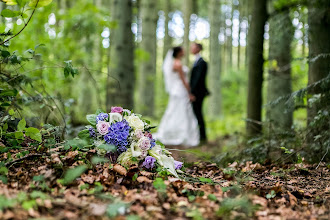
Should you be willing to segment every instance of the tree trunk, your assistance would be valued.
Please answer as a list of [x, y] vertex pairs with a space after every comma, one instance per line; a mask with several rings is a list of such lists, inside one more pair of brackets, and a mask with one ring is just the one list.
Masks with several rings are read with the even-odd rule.
[[[294, 31], [288, 9], [271, 17], [269, 21], [269, 62], [270, 66], [268, 82], [268, 88], [267, 101], [272, 102], [276, 100], [280, 97], [288, 95], [292, 93], [291, 78], [291, 43], [294, 35]], [[293, 111], [292, 106], [286, 106], [286, 100], [281, 100], [280, 102], [272, 104], [267, 108], [267, 116], [272, 126], [275, 131], [288, 130], [291, 128], [293, 119]], [[269, 3], [273, 11], [274, 0]]]
[[[329, 75], [330, 65], [330, 55], [329, 57], [330, 50], [330, 12], [330, 4], [328, 0], [312, 0], [309, 2], [308, 15], [308, 24], [309, 28], [308, 34], [309, 56], [308, 86], [316, 82], [323, 79]], [[324, 88], [319, 87], [315, 87], [310, 91], [310, 95], [321, 94], [320, 104], [314, 104], [307, 109], [308, 119], [308, 124], [310, 124], [318, 113], [318, 111], [323, 109], [330, 100], [326, 101], [324, 95], [321, 93], [324, 92]], [[312, 135], [313, 136], [317, 135], [318, 131], [314, 131]], [[322, 129], [329, 129], [329, 125]], [[322, 54], [328, 54], [323, 56]]]
[[243, 1], [241, 0], [239, 3], [238, 7], [239, 15], [239, 19], [238, 17], [239, 22], [238, 27], [238, 42], [237, 57], [237, 68], [239, 71], [240, 67], [240, 57], [241, 53], [240, 38], [241, 29], [240, 27], [242, 19], [242, 13], [241, 13], [243, 6], [242, 8]]
[[262, 96], [263, 69], [264, 58], [263, 57], [264, 28], [267, 19], [267, 15], [266, 6], [267, 0], [252, 0], [253, 8], [252, 12], [251, 25], [249, 33], [248, 42], [248, 78], [248, 91], [247, 112], [247, 116], [248, 120], [246, 126], [248, 136], [252, 136], [257, 135], [261, 133], [261, 118]]
[[166, 55], [168, 50], [171, 48], [172, 44], [172, 39], [169, 34], [169, 27], [168, 29], [169, 20], [171, 19], [169, 15], [171, 11], [171, 0], [165, 0], [164, 3], [165, 4], [164, 11], [165, 20], [164, 23], [165, 30], [163, 52], [163, 59], [164, 59]]
[[111, 106], [121, 106], [125, 108], [132, 109], [134, 105], [134, 98], [133, 100], [135, 78], [134, 69], [134, 49], [133, 34], [131, 30], [132, 14], [132, 0], [113, 0], [111, 17], [112, 15], [112, 21], [117, 22], [117, 27], [111, 30], [110, 65], [107, 82], [107, 90], [106, 103], [107, 111], [110, 111]]
[[[94, 43], [93, 62], [93, 66], [92, 66], [96, 73], [99, 74], [102, 72], [102, 51], [103, 53], [102, 47], [103, 49], [102, 43], [102, 39], [101, 34], [103, 30], [99, 27], [101, 26], [97, 26], [96, 30], [96, 34], [94, 39]], [[96, 7], [100, 10], [102, 9], [102, 0], [94, 0], [94, 3]], [[102, 25], [101, 27], [103, 27]], [[99, 104], [101, 104], [100, 102]]]
[[233, 47], [232, 43], [233, 39], [233, 20], [234, 8], [234, 4], [232, 0], [230, 1], [231, 3], [231, 18], [230, 16], [231, 22], [231, 35], [229, 37], [228, 47], [229, 57], [229, 67], [232, 68], [233, 66]]
[[245, 11], [246, 15], [245, 15], [247, 19], [247, 23], [245, 32], [246, 36], [245, 54], [245, 68], [249, 67], [248, 66], [248, 36], [250, 24], [250, 17], [251, 9], [251, 5], [249, 1], [250, 0], [244, 0], [245, 2]]
[[183, 61], [186, 66], [189, 66], [189, 54], [190, 43], [189, 39], [190, 25], [190, 19], [191, 15], [193, 12], [193, 0], [183, 0], [183, 9], [184, 27], [184, 34], [183, 45], [185, 53], [185, 55]]
[[152, 116], [154, 113], [154, 83], [156, 75], [156, 34], [157, 22], [158, 16], [157, 18], [156, 2], [153, 0], [141, 0], [141, 10], [142, 30], [142, 34], [141, 49], [148, 54], [146, 60], [140, 64], [139, 81], [139, 104], [138, 108], [141, 113], [145, 115]]
[[210, 59], [209, 70], [210, 78], [209, 83], [212, 95], [210, 98], [210, 114], [213, 116], [217, 116], [221, 114], [221, 84], [220, 80], [221, 72], [221, 61], [220, 52], [221, 50], [218, 36], [219, 37], [221, 22], [221, 7], [220, 0], [210, 0], [209, 4], [210, 28], [210, 50], [209, 61]]

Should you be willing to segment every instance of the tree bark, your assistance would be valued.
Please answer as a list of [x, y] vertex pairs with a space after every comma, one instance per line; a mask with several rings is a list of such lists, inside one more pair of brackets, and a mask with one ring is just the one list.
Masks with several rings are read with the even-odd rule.
[[240, 37], [241, 30], [240, 25], [241, 25], [242, 17], [241, 11], [243, 7], [242, 8], [243, 4], [243, 1], [241, 0], [239, 3], [238, 7], [239, 15], [239, 19], [238, 17], [239, 22], [238, 27], [238, 42], [237, 57], [237, 68], [239, 71], [240, 67], [240, 60], [241, 52]]
[[[330, 55], [329, 57], [330, 49], [330, 12], [330, 4], [328, 0], [313, 0], [309, 1], [308, 16], [308, 27], [309, 25], [308, 34], [309, 56], [308, 86], [316, 82], [323, 79], [329, 75], [330, 65]], [[328, 103], [329, 105], [329, 100], [326, 100], [323, 94], [325, 89], [320, 87], [316, 87], [310, 91], [310, 95], [321, 94], [321, 104], [314, 104], [308, 107], [307, 111], [308, 119], [308, 125], [312, 122], [317, 115], [319, 110], [322, 110]], [[313, 136], [317, 135], [318, 131], [314, 131], [312, 135]], [[324, 129], [329, 129], [329, 125], [323, 128]], [[328, 54], [323, 56], [322, 54]]]
[[[269, 32], [270, 36], [269, 41], [269, 69], [267, 102], [272, 102], [281, 97], [288, 95], [292, 93], [291, 78], [291, 44], [294, 33], [294, 29], [290, 17], [289, 10], [285, 10], [271, 17], [269, 21]], [[267, 107], [267, 117], [275, 131], [288, 130], [291, 128], [293, 119], [293, 106], [286, 105], [286, 100], [282, 100], [277, 103], [273, 103]], [[270, 8], [274, 9], [274, 0], [270, 2]]]
[[140, 45], [142, 50], [146, 52], [147, 54], [146, 60], [140, 64], [139, 81], [139, 104], [138, 108], [141, 113], [148, 116], [153, 116], [154, 112], [154, 83], [156, 75], [156, 34], [157, 22], [158, 16], [157, 18], [156, 2], [153, 0], [141, 0], [141, 9], [142, 31], [142, 40]]
[[264, 31], [264, 27], [267, 19], [267, 15], [266, 6], [267, 0], [252, 0], [252, 14], [250, 32], [248, 39], [248, 90], [247, 113], [247, 117], [248, 119], [246, 124], [247, 134], [249, 136], [254, 136], [260, 134], [262, 129], [261, 122], [262, 93], [263, 71], [263, 66], [264, 60], [263, 55]]
[[190, 42], [189, 38], [190, 26], [190, 19], [191, 15], [193, 12], [193, 0], [183, 0], [183, 9], [184, 27], [184, 36], [183, 43], [185, 54], [183, 61], [186, 66], [189, 66], [189, 54]]
[[233, 20], [234, 8], [234, 4], [232, 0], [230, 1], [231, 3], [231, 15], [230, 20], [231, 18], [231, 24], [230, 28], [231, 30], [231, 34], [229, 38], [228, 46], [229, 60], [229, 67], [232, 68], [233, 66], [233, 47], [232, 43], [233, 39]]
[[125, 108], [132, 109], [134, 105], [134, 101], [133, 97], [134, 93], [134, 84], [135, 80], [134, 67], [134, 47], [133, 34], [131, 30], [132, 14], [132, 0], [113, 0], [112, 5], [111, 21], [117, 22], [117, 27], [111, 30], [110, 51], [110, 62], [106, 88], [107, 91], [106, 102], [107, 111], [110, 111], [111, 106], [121, 106]]
[[221, 22], [221, 5], [220, 0], [210, 0], [209, 4], [210, 28], [210, 53], [209, 58], [210, 62], [209, 66], [209, 70], [210, 78], [209, 83], [212, 95], [210, 98], [210, 103], [209, 107], [211, 116], [217, 116], [221, 114], [221, 79], [221, 58], [220, 53], [221, 50], [218, 36], [219, 37]]
[[171, 48], [172, 44], [172, 39], [169, 34], [169, 30], [168, 25], [171, 18], [170, 19], [171, 7], [171, 0], [164, 0], [164, 5], [165, 5], [164, 9], [164, 13], [165, 19], [164, 24], [165, 30], [163, 52], [163, 59], [164, 59], [166, 55], [168, 50]]

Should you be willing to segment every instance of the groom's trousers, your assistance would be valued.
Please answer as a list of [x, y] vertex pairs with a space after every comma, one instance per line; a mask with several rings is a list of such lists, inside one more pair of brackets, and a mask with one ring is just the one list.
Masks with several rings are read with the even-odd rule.
[[196, 99], [193, 103], [192, 101], [193, 110], [197, 119], [200, 131], [200, 142], [207, 141], [207, 139], [205, 129], [205, 125], [202, 110], [202, 106], [204, 98], [204, 96], [202, 97], [196, 97]]

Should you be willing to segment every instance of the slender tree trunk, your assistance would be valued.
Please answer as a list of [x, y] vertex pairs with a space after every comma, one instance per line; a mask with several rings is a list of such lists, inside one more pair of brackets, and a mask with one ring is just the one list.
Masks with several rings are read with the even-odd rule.
[[[270, 34], [269, 43], [269, 60], [270, 66], [268, 84], [267, 102], [272, 102], [281, 97], [292, 93], [291, 78], [291, 43], [294, 35], [294, 31], [288, 9], [271, 17], [269, 21], [269, 36]], [[277, 103], [270, 105], [267, 109], [267, 116], [275, 131], [288, 130], [291, 128], [293, 119], [293, 111], [291, 106], [286, 106], [286, 100], [282, 100]], [[270, 2], [270, 8], [273, 8], [274, 0]], [[272, 64], [276, 62], [276, 67]], [[271, 9], [270, 14], [273, 13]]]
[[142, 30], [142, 34], [141, 49], [148, 53], [148, 59], [140, 64], [139, 83], [139, 109], [141, 113], [150, 116], [154, 115], [154, 83], [156, 75], [156, 38], [157, 18], [156, 1], [150, 0], [141, 0], [141, 8]]
[[107, 82], [107, 87], [106, 106], [109, 113], [111, 106], [117, 105], [132, 109], [134, 105], [134, 84], [135, 80], [134, 67], [134, 49], [133, 34], [131, 30], [132, 14], [132, 0], [113, 0], [112, 9], [112, 21], [117, 22], [117, 27], [111, 30], [110, 65]]
[[248, 66], [248, 36], [250, 24], [250, 19], [251, 5], [250, 0], [244, 0], [245, 2], [245, 11], [247, 20], [247, 24], [245, 32], [246, 36], [245, 54], [245, 68], [249, 67]]
[[[93, 61], [93, 71], [94, 69], [97, 74], [100, 74], [102, 70], [102, 51], [103, 53], [102, 47], [103, 49], [102, 43], [102, 39], [101, 34], [103, 30], [98, 26], [97, 26], [94, 40], [94, 44]], [[94, 3], [97, 8], [100, 9], [102, 8], [102, 0], [94, 0]], [[98, 104], [101, 105], [101, 103]]]
[[170, 19], [171, 7], [171, 0], [164, 0], [164, 6], [165, 4], [164, 10], [165, 22], [164, 20], [165, 31], [163, 53], [163, 57], [164, 59], [166, 55], [168, 50], [171, 48], [172, 44], [172, 39], [169, 34], [169, 30], [168, 25], [171, 18]]
[[220, 52], [221, 50], [218, 35], [219, 37], [221, 22], [221, 5], [220, 0], [210, 0], [209, 5], [210, 27], [210, 50], [209, 61], [210, 59], [209, 70], [210, 78], [209, 83], [212, 95], [210, 98], [210, 106], [209, 104], [210, 111], [211, 116], [217, 116], [221, 114], [221, 83], [220, 79], [221, 73], [221, 61]]
[[231, 27], [230, 25], [231, 31], [231, 35], [229, 37], [228, 47], [229, 57], [229, 67], [232, 68], [233, 66], [233, 47], [232, 43], [233, 39], [233, 20], [234, 8], [234, 4], [232, 0], [230, 0], [231, 4], [231, 18], [230, 16], [231, 22]]
[[184, 27], [184, 35], [183, 44], [185, 52], [185, 55], [183, 61], [186, 66], [189, 66], [189, 51], [190, 43], [189, 39], [190, 25], [190, 19], [191, 15], [193, 12], [193, 0], [183, 0], [183, 9]]
[[[328, 76], [330, 68], [330, 55], [329, 57], [330, 49], [330, 12], [330, 4], [328, 0], [312, 0], [309, 2], [308, 15], [308, 27], [309, 25], [308, 34], [309, 56], [308, 86]], [[319, 86], [320, 87], [315, 87], [310, 91], [310, 95], [321, 94], [321, 100], [320, 104], [316, 103], [311, 106], [307, 109], [308, 121], [308, 125], [312, 122], [317, 115], [319, 110], [322, 110], [329, 102], [323, 94], [325, 89]], [[318, 135], [318, 131], [312, 132], [312, 136]], [[329, 125], [322, 128], [324, 130], [329, 129]], [[326, 54], [328, 55], [321, 55]]]
[[248, 72], [249, 76], [248, 83], [248, 90], [247, 113], [247, 117], [248, 119], [246, 128], [248, 136], [252, 136], [257, 135], [261, 133], [261, 118], [262, 96], [263, 69], [264, 58], [263, 57], [264, 27], [267, 19], [267, 15], [266, 6], [267, 0], [252, 0], [252, 8], [253, 6], [252, 14], [250, 32], [248, 40], [248, 56], [249, 61], [248, 66]]
[[242, 13], [241, 13], [243, 6], [242, 8], [243, 1], [241, 0], [239, 3], [238, 7], [239, 15], [239, 19], [238, 17], [239, 22], [238, 27], [238, 42], [237, 57], [237, 68], [239, 71], [240, 67], [240, 62], [241, 50], [240, 39], [241, 29], [240, 27], [242, 19]]

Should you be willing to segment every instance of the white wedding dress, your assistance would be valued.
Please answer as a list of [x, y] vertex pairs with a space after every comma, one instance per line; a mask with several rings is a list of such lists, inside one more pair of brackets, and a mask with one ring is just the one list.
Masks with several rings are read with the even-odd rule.
[[[193, 111], [191, 103], [189, 99], [189, 95], [178, 73], [173, 70], [173, 62], [174, 60], [172, 56], [173, 52], [172, 50], [169, 50], [163, 64], [164, 79], [165, 83], [166, 90], [169, 95], [169, 101], [165, 112], [162, 118], [159, 126], [157, 131], [154, 135], [155, 139], [160, 141], [166, 145], [183, 145], [188, 147], [197, 146], [199, 143], [199, 132], [198, 123]], [[187, 78], [189, 69], [184, 65], [183, 70]]]

